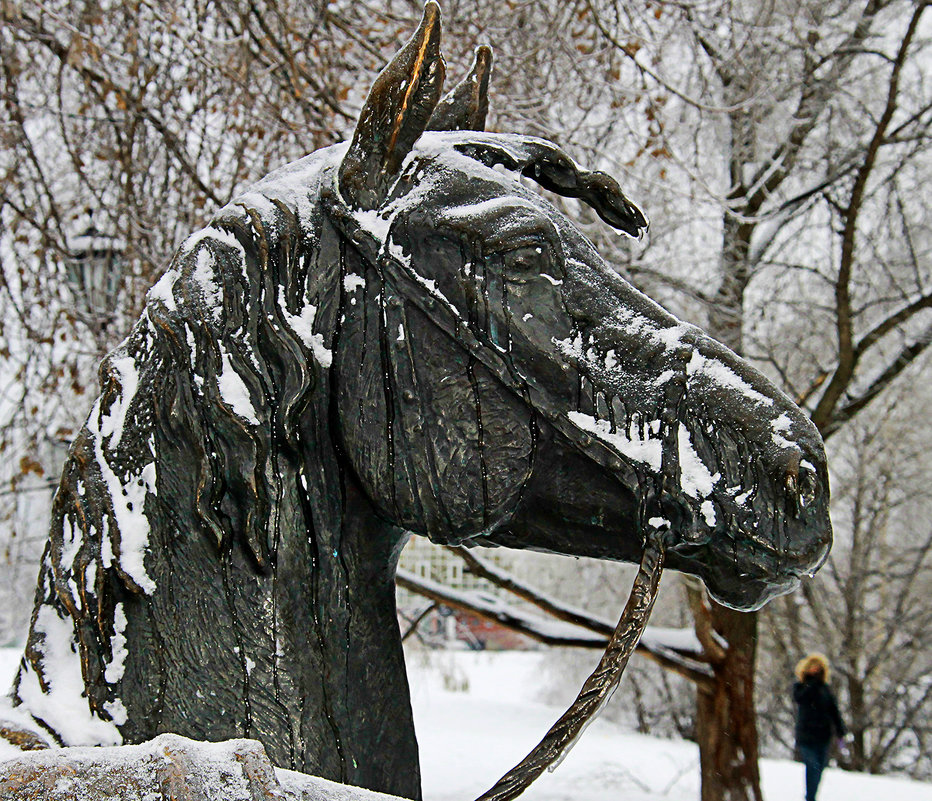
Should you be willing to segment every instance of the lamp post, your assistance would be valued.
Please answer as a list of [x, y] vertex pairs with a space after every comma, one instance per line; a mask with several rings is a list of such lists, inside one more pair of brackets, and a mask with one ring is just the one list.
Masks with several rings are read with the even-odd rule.
[[90, 327], [97, 336], [102, 335], [115, 316], [117, 296], [120, 288], [125, 242], [102, 232], [91, 222], [82, 234], [67, 240], [68, 255], [65, 260], [66, 277], [75, 301], [75, 307], [79, 317]]

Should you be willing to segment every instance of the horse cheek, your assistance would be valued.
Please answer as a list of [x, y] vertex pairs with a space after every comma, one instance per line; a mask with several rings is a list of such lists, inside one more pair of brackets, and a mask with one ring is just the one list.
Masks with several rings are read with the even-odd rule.
[[[454, 543], [495, 529], [512, 514], [529, 476], [535, 440], [532, 411], [488, 370], [421, 313], [406, 304], [388, 302], [380, 309], [347, 316], [333, 367], [337, 372], [337, 395], [342, 446], [352, 472], [379, 513], [397, 525], [443, 543]], [[385, 343], [385, 330], [395, 333], [402, 325], [404, 340], [393, 336]]]
[[[430, 347], [418, 347], [420, 357], [415, 364], [416, 397], [412, 399], [404, 413], [415, 436], [410, 441], [416, 489], [423, 516], [419, 530], [437, 542], [454, 543], [496, 529], [513, 513], [530, 473], [535, 439], [532, 411], [482, 364], [474, 359], [446, 335], [431, 336]], [[413, 336], [418, 334], [418, 326], [409, 315]]]
[[399, 482], [396, 467], [398, 456], [395, 384], [386, 367], [378, 305], [370, 302], [347, 308], [332, 367], [339, 427], [338, 442], [349, 477], [358, 481], [365, 495], [381, 516], [403, 526], [407, 523], [410, 492], [405, 490], [405, 482]]

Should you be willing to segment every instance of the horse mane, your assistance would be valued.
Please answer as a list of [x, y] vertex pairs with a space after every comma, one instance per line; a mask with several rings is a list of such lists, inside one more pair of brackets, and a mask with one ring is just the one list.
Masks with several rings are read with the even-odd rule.
[[[41, 636], [30, 640], [23, 664], [47, 694], [50, 678], [43, 669], [54, 622], [37, 620], [53, 600], [60, 619], [70, 616], [90, 707], [105, 720], [124, 723], [114, 690], [115, 639], [121, 636], [120, 603], [155, 591], [159, 555], [153, 552], [154, 519], [169, 523], [182, 536], [210, 536], [220, 558], [238, 545], [263, 573], [273, 570], [278, 544], [294, 520], [282, 502], [290, 482], [303, 481], [308, 497], [332, 498], [319, 485], [333, 480], [333, 445], [329, 427], [329, 365], [342, 291], [340, 253], [321, 253], [322, 228], [329, 224], [318, 203], [320, 182], [330, 163], [320, 152], [276, 172], [218, 213], [208, 226], [185, 240], [160, 281], [150, 290], [143, 313], [126, 340], [102, 361], [99, 372], [100, 394], [70, 450], [53, 505], [50, 537], [42, 563], [32, 628]], [[334, 532], [339, 510], [326, 508], [302, 509], [306, 525]], [[14, 698], [24, 702], [30, 694], [22, 671], [14, 688]]]
[[[320, 258], [321, 226], [327, 224], [315, 202], [301, 211], [278, 197], [255, 190], [222, 211], [209, 226], [185, 241], [163, 281], [151, 292], [145, 312], [154, 334], [152, 386], [159, 386], [159, 397], [153, 397], [160, 437], [184, 441], [191, 449], [191, 463], [196, 469], [196, 514], [221, 548], [229, 547], [239, 538], [261, 569], [267, 569], [282, 520], [271, 513], [282, 495], [283, 459], [295, 464], [307, 450], [300, 427], [303, 414], [327, 415], [326, 392], [339, 284], [339, 260]], [[313, 184], [304, 191], [313, 197], [318, 191]], [[275, 187], [274, 175], [265, 185]]]

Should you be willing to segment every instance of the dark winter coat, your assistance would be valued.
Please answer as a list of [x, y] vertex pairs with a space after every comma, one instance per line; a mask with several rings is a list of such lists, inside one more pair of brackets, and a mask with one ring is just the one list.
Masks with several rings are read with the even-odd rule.
[[846, 733], [846, 729], [839, 713], [835, 697], [827, 685], [818, 677], [808, 677], [802, 682], [796, 682], [793, 687], [793, 695], [797, 708], [796, 731], [796, 745], [825, 746], [830, 742], [833, 736], [840, 737]]

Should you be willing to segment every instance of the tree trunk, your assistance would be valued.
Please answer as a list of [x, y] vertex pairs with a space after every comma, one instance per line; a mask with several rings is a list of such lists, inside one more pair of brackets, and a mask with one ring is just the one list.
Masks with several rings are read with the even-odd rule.
[[700, 752], [701, 786], [701, 801], [762, 801], [758, 760], [758, 739], [754, 698], [754, 670], [757, 640], [758, 614], [737, 612], [710, 601], [712, 629], [728, 641], [723, 660], [713, 665], [714, 677], [711, 691], [701, 686], [697, 694], [697, 736]]
[[[700, 753], [701, 783], [701, 801], [764, 801], [760, 786], [758, 734], [754, 693], [758, 622], [758, 612], [738, 612], [708, 599], [708, 605], [701, 611], [694, 610], [694, 615], [709, 615], [707, 621], [696, 620], [697, 628], [705, 623], [724, 640], [718, 654], [708, 654], [714, 674], [711, 691], [700, 685], [697, 695], [696, 729]], [[731, 289], [732, 312], [721, 314], [715, 322], [715, 335], [728, 334], [723, 340], [738, 352], [741, 348], [741, 306], [746, 279], [744, 275], [743, 280], [723, 285], [722, 295]], [[733, 277], [738, 270], [725, 273]]]
[[[853, 770], [875, 773], [879, 772], [879, 765], [869, 758], [867, 744], [865, 740], [865, 722], [867, 718], [867, 703], [864, 682], [860, 673], [853, 672], [847, 679], [848, 701], [848, 709], [847, 716], [843, 716], [844, 721], [852, 734], [851, 752], [846, 767]], [[880, 748], [871, 750], [880, 753]]]
[[[708, 625], [724, 640], [720, 647], [707, 641], [704, 645], [714, 672], [711, 692], [701, 686], [698, 692], [696, 726], [700, 751], [701, 801], [763, 801], [760, 785], [758, 735], [754, 693], [758, 621], [757, 612], [736, 612], [710, 599], [700, 608], [692, 604], [697, 626]], [[721, 279], [709, 317], [709, 332], [740, 355], [743, 351], [744, 294], [750, 279], [749, 254], [754, 224], [726, 212], [723, 219], [722, 262]], [[753, 163], [755, 156], [754, 122], [746, 113], [738, 111], [731, 119], [732, 143], [730, 174], [733, 186], [742, 187], [744, 164]], [[736, 198], [742, 194], [743, 188], [733, 192]], [[699, 615], [708, 615], [708, 620], [700, 621]]]

